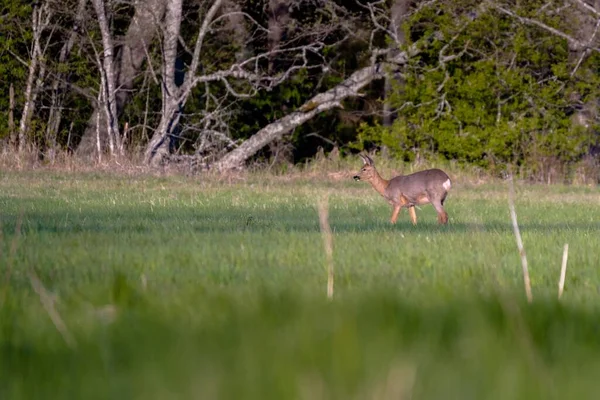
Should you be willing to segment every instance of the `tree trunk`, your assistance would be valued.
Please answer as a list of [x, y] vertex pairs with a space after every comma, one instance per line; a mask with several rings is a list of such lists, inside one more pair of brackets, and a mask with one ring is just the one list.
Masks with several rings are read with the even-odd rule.
[[[286, 26], [290, 18], [289, 15], [289, 7], [288, 0], [270, 0], [269, 2], [268, 41], [269, 51], [276, 49], [280, 43], [286, 28]], [[269, 56], [268, 73], [271, 74], [273, 70], [274, 66], [273, 56]]]
[[[309, 120], [319, 113], [341, 105], [341, 101], [350, 97], [360, 96], [359, 91], [376, 79], [384, 77], [384, 65], [379, 63], [362, 69], [355, 72], [347, 79], [333, 88], [323, 93], [317, 95], [308, 101], [296, 111], [264, 127], [234, 150], [227, 154], [215, 164], [214, 168], [220, 171], [232, 170], [242, 168], [247, 160], [272, 141], [281, 137], [296, 127]], [[387, 66], [390, 71], [394, 71], [407, 62], [409, 57], [417, 53], [417, 49], [414, 45], [410, 50], [398, 53]]]
[[117, 78], [114, 69], [114, 47], [108, 19], [106, 13], [105, 4], [105, 0], [92, 0], [97, 15], [101, 33], [103, 48], [103, 57], [99, 66], [104, 83], [100, 89], [103, 94], [103, 101], [102, 103], [106, 120], [106, 128], [108, 135], [109, 148], [111, 156], [114, 156], [117, 152], [121, 153], [117, 111], [116, 96]]
[[48, 26], [50, 18], [50, 13], [48, 10], [48, 4], [45, 2], [43, 6], [34, 6], [32, 16], [32, 30], [33, 34], [32, 43], [32, 53], [28, 73], [25, 94], [25, 100], [19, 126], [18, 141], [18, 152], [24, 152], [27, 142], [28, 133], [31, 121], [35, 108], [35, 103], [36, 97], [34, 84], [38, 86], [40, 77], [42, 70], [38, 71], [42, 54], [41, 45], [40, 43], [41, 39], [42, 31]]
[[[53, 163], [57, 144], [56, 141], [61, 123], [64, 98], [63, 93], [65, 86], [65, 74], [59, 70], [55, 75], [52, 85], [51, 98], [51, 103], [47, 125], [46, 134], [46, 138], [48, 149], [48, 157]], [[75, 21], [70, 34], [67, 40], [63, 45], [60, 52], [58, 61], [59, 65], [65, 64], [70, 55], [78, 35], [77, 31], [80, 27], [84, 19], [85, 6], [88, 0], [79, 0], [77, 10], [75, 16]]]
[[[166, 6], [169, 0], [147, 0], [136, 2], [135, 14], [124, 38], [119, 40], [121, 44], [117, 52], [114, 62], [114, 72], [117, 77], [116, 106], [116, 117], [121, 114], [126, 103], [130, 99], [134, 81], [148, 55], [148, 47], [152, 42], [155, 36], [160, 29], [160, 23], [163, 18]], [[102, 148], [106, 147], [105, 139], [107, 135], [102, 109], [99, 116], [97, 106], [91, 115], [87, 126], [76, 152], [82, 156], [93, 156], [96, 152], [97, 142], [96, 127], [98, 118], [100, 118]]]
[[169, 136], [178, 124], [181, 115], [180, 111], [190, 94], [193, 88], [198, 82], [196, 74], [200, 61], [200, 57], [204, 40], [209, 30], [209, 26], [224, 0], [215, 0], [205, 16], [197, 37], [190, 68], [181, 87], [177, 86], [175, 80], [175, 66], [182, 14], [182, 0], [171, 0], [166, 10], [163, 44], [162, 89], [162, 110], [161, 119], [158, 127], [146, 148], [144, 159], [147, 164], [159, 164], [168, 152]]
[[162, 109], [161, 118], [159, 125], [146, 149], [145, 158], [146, 163], [150, 163], [154, 158], [158, 163], [168, 151], [167, 139], [174, 125], [179, 119], [176, 115], [178, 100], [180, 92], [175, 82], [175, 65], [177, 56], [178, 40], [182, 17], [182, 0], [174, 0], [169, 2], [166, 10], [164, 27], [162, 77]]
[[[394, 0], [390, 12], [391, 15], [389, 29], [393, 40], [391, 45], [393, 48], [388, 57], [392, 58], [400, 51], [400, 47], [405, 44], [404, 32], [401, 28], [402, 22], [410, 7], [411, 0]], [[398, 79], [388, 74], [385, 76], [384, 93], [383, 118], [383, 126], [388, 127], [392, 125], [393, 117], [390, 103], [388, 99], [392, 91], [392, 81]]]
[[233, 42], [237, 49], [235, 54], [236, 62], [240, 62], [246, 58], [249, 52], [248, 46], [246, 42], [249, 37], [249, 35], [245, 20], [242, 14], [240, 4], [234, 0], [226, 0], [223, 5], [223, 14], [228, 15], [227, 20], [228, 20], [227, 27], [233, 34]]
[[9, 143], [11, 150], [17, 148], [18, 139], [17, 134], [15, 129], [14, 116], [15, 103], [14, 94], [14, 86], [11, 81], [9, 88], [9, 110], [8, 119], [9, 139]]

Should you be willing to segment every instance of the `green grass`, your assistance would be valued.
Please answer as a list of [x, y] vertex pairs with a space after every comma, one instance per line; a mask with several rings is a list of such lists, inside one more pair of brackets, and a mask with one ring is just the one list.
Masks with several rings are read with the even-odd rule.
[[[419, 224], [413, 228], [404, 209], [397, 226], [389, 225], [390, 207], [364, 183], [250, 176], [232, 182], [211, 178], [153, 177], [47, 172], [0, 172], [0, 399], [134, 399], [207, 398], [242, 399], [443, 399], [592, 398], [600, 388], [600, 306], [600, 189], [593, 187], [517, 186], [517, 212], [530, 266], [534, 304], [525, 302], [520, 262], [510, 221], [504, 184], [470, 186], [457, 180], [447, 202], [450, 225], [437, 227], [435, 211], [428, 205], [418, 210]], [[330, 193], [330, 223], [334, 237], [335, 291], [333, 302], [326, 299], [326, 266], [316, 204], [322, 194]], [[31, 286], [32, 269], [50, 294], [55, 308], [77, 344], [69, 347]], [[564, 242], [570, 245], [566, 290], [560, 303], [555, 299]]]

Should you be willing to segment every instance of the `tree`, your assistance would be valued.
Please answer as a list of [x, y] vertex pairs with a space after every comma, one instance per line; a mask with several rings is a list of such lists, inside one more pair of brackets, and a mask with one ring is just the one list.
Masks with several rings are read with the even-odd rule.
[[[101, 139], [100, 147], [103, 152], [106, 148], [108, 139], [121, 140], [115, 135], [119, 132], [118, 119], [134, 92], [134, 83], [151, 52], [150, 47], [154, 41], [160, 29], [168, 0], [146, 0], [133, 3], [135, 10], [132, 18], [128, 21], [128, 25], [124, 36], [115, 39], [107, 23], [102, 23], [103, 51], [102, 71], [101, 75], [110, 76], [101, 88], [101, 92], [105, 94], [104, 108], [101, 101], [95, 105], [94, 110], [88, 121], [87, 127], [76, 152], [80, 155], [90, 156], [97, 150], [97, 136]], [[96, 13], [107, 15], [113, 12], [106, 9], [106, 0], [93, 0]], [[106, 116], [110, 116], [107, 124]]]
[[35, 109], [37, 96], [45, 78], [46, 71], [45, 66], [42, 62], [42, 58], [51, 39], [52, 32], [43, 45], [42, 38], [49, 25], [52, 14], [47, 1], [40, 5], [34, 4], [32, 11], [32, 21], [31, 25], [32, 33], [31, 54], [29, 62], [29, 67], [26, 86], [24, 96], [25, 98], [18, 133], [18, 149], [19, 153], [23, 153], [26, 149], [28, 134], [30, 129], [31, 119]]
[[[241, 57], [218, 60], [210, 60], [203, 46], [209, 35], [230, 19], [232, 11], [218, 14], [223, 4], [223, 0], [214, 0], [204, 14], [195, 41], [195, 46], [191, 56], [190, 66], [185, 72], [185, 77], [180, 85], [175, 84], [175, 64], [177, 59], [182, 10], [180, 2], [174, 1], [169, 4], [165, 20], [163, 60], [162, 110], [160, 122], [145, 151], [145, 159], [147, 163], [158, 163], [169, 153], [169, 139], [180, 123], [181, 111], [185, 106], [189, 97], [199, 85], [204, 84], [204, 91], [197, 94], [207, 99], [211, 99], [211, 90], [224, 91], [224, 101], [217, 105], [217, 109], [207, 113], [204, 118], [210, 118], [229, 103], [253, 97], [260, 91], [268, 91], [287, 81], [299, 71], [324, 67], [321, 63], [321, 52], [326, 45], [325, 42], [330, 32], [336, 29], [335, 21], [296, 28], [294, 33], [283, 42], [279, 25], [281, 18], [269, 18], [270, 29], [265, 27], [248, 13], [241, 12], [250, 27], [248, 32], [260, 49], [261, 40], [268, 39], [268, 46], [263, 50], [258, 50], [254, 54], [247, 52]], [[275, 67], [272, 60], [277, 57], [281, 64]], [[274, 5], [279, 11], [284, 3], [280, 2]], [[285, 12], [276, 11], [280, 17]], [[203, 71], [199, 70], [200, 65], [204, 66]], [[296, 6], [303, 5], [302, 0]], [[274, 26], [278, 27], [274, 34]]]
[[390, 155], [409, 160], [421, 155], [445, 158], [501, 170], [508, 163], [526, 168], [531, 175], [547, 176], [551, 163], [575, 164], [599, 144], [597, 135], [600, 76], [598, 72], [600, 17], [596, 0], [514, 1], [434, 0], [362, 0], [354, 3], [337, 0], [231, 0], [191, 1], [149, 0], [134, 2], [107, 0], [48, 0], [32, 3], [22, 0], [10, 0], [0, 16], [0, 71], [6, 79], [0, 80], [0, 108], [9, 114], [0, 120], [0, 136], [13, 135], [13, 143], [36, 148], [41, 156], [52, 160], [54, 149], [76, 149], [77, 156], [140, 155], [151, 165], [191, 156], [222, 171], [244, 167], [248, 161], [261, 162], [274, 158], [281, 147], [292, 148], [294, 157], [312, 156], [320, 144], [347, 152], [366, 149], [388, 149]]

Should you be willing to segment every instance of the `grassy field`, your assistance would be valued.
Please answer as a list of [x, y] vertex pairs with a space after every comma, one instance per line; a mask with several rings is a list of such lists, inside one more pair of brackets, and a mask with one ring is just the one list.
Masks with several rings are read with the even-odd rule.
[[[413, 228], [404, 210], [396, 227], [389, 224], [390, 208], [366, 183], [343, 180], [292, 179], [249, 175], [240, 180], [47, 172], [0, 172], [0, 399], [7, 399], [442, 399], [514, 399], [595, 398], [600, 387], [600, 191], [598, 187], [536, 186], [517, 185], [517, 214], [529, 261], [534, 303], [525, 300], [520, 261], [510, 221], [505, 183], [470, 185], [457, 178], [447, 202], [450, 224], [439, 228], [434, 209], [427, 205], [418, 210], [419, 224]], [[326, 261], [316, 205], [325, 193], [329, 193], [329, 222], [333, 231], [335, 276], [334, 299], [326, 299]], [[570, 244], [566, 289], [560, 303], [556, 299], [563, 244]]]

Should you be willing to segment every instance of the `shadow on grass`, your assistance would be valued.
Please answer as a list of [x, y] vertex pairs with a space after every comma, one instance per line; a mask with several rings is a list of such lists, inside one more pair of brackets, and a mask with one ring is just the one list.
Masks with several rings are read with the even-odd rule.
[[[106, 233], [125, 234], [132, 233], [169, 232], [175, 235], [190, 233], [286, 232], [315, 233], [321, 232], [316, 214], [302, 211], [292, 214], [283, 212], [271, 213], [241, 212], [237, 210], [229, 212], [192, 212], [184, 211], [154, 213], [144, 212], [92, 212], [74, 216], [61, 212], [40, 213], [36, 212], [24, 213], [22, 231], [26, 233], [53, 233], [57, 234], [90, 233]], [[496, 220], [482, 223], [454, 221], [445, 226], [438, 225], [436, 221], [422, 218], [415, 227], [407, 220], [401, 220], [394, 226], [386, 220], [368, 215], [360, 218], [354, 215], [335, 215], [329, 220], [333, 233], [378, 233], [393, 232], [439, 234], [475, 232], [498, 233], [513, 233], [510, 221], [503, 222]], [[550, 222], [523, 223], [519, 225], [522, 232], [537, 231], [546, 233], [572, 231], [600, 232], [600, 222]], [[4, 215], [0, 221], [0, 228], [6, 237], [13, 236], [18, 217], [14, 215]]]

